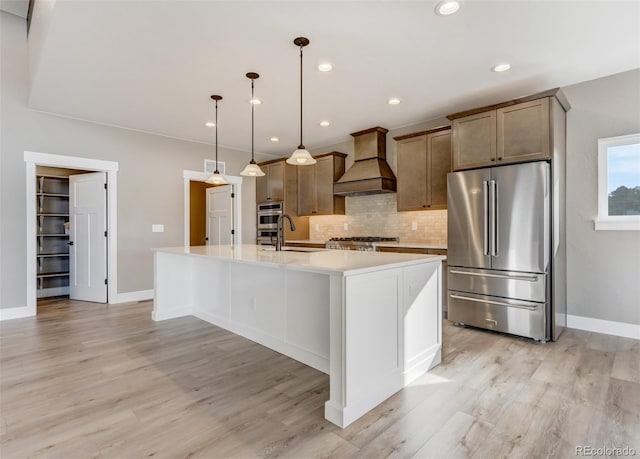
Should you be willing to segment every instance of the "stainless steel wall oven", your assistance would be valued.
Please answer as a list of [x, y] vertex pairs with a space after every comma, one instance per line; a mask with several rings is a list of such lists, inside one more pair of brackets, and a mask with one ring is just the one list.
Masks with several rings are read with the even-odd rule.
[[275, 239], [277, 235], [277, 223], [278, 219], [283, 213], [284, 207], [283, 202], [266, 202], [257, 204], [257, 243], [263, 245], [271, 245], [275, 244]]

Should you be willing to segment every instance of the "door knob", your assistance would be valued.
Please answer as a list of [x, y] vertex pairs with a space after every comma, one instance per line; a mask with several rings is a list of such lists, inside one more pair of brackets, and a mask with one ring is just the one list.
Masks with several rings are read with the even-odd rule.
[[70, 241], [66, 242], [66, 244], [72, 246], [70, 245], [74, 245], [74, 242], [73, 241]]

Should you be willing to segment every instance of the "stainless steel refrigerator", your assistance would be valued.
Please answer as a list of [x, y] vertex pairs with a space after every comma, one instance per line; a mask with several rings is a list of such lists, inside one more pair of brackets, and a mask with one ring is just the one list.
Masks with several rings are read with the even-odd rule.
[[560, 256], [559, 214], [557, 198], [549, 161], [536, 162], [448, 173], [448, 317], [451, 321], [546, 341], [558, 337], [566, 322], [566, 304], [561, 304], [564, 286], [555, 286], [558, 290], [554, 298], [554, 270], [562, 270], [564, 265], [555, 259]]

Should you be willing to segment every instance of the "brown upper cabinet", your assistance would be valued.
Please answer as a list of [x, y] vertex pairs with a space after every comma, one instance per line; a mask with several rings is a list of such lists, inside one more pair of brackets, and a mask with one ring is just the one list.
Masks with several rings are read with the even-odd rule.
[[332, 152], [314, 157], [317, 161], [315, 165], [305, 166], [297, 166], [298, 172], [298, 211], [300, 216], [307, 216], [341, 214], [345, 214], [345, 196], [334, 196], [333, 191], [333, 184], [345, 173], [345, 159], [347, 155], [337, 152]]
[[256, 200], [258, 203], [270, 201], [284, 201], [285, 197], [284, 192], [284, 179], [285, 159], [260, 164], [261, 169], [265, 172], [265, 176], [256, 177]]
[[449, 126], [432, 130], [393, 138], [397, 141], [397, 211], [403, 211], [447, 209], [447, 175], [451, 170], [451, 130]]
[[256, 203], [275, 201], [282, 201], [284, 205], [284, 213], [290, 215], [294, 221], [296, 228], [295, 232], [290, 231], [289, 225], [284, 225], [285, 239], [307, 239], [309, 234], [308, 222], [308, 218], [299, 217], [298, 206], [298, 166], [291, 165], [286, 163], [285, 158], [281, 158], [265, 162], [259, 164], [266, 176], [256, 177]]
[[552, 155], [552, 135], [551, 131], [553, 107], [552, 101], [554, 96], [566, 112], [570, 107], [559, 88], [543, 93], [490, 106], [453, 114], [448, 116], [452, 123], [452, 162], [453, 170], [459, 170], [529, 161], [550, 159]]

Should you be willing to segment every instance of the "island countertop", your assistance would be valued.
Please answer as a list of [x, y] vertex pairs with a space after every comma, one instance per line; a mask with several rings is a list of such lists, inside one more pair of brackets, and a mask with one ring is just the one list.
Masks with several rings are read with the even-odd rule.
[[423, 263], [427, 260], [440, 263], [446, 257], [438, 255], [408, 254], [402, 253], [350, 251], [314, 249], [307, 251], [297, 251], [301, 249], [277, 251], [257, 245], [212, 245], [210, 246], [184, 246], [154, 249], [154, 251], [163, 253], [182, 254], [190, 256], [211, 258], [257, 265], [275, 265], [285, 269], [348, 276], [392, 268], [409, 266]]

